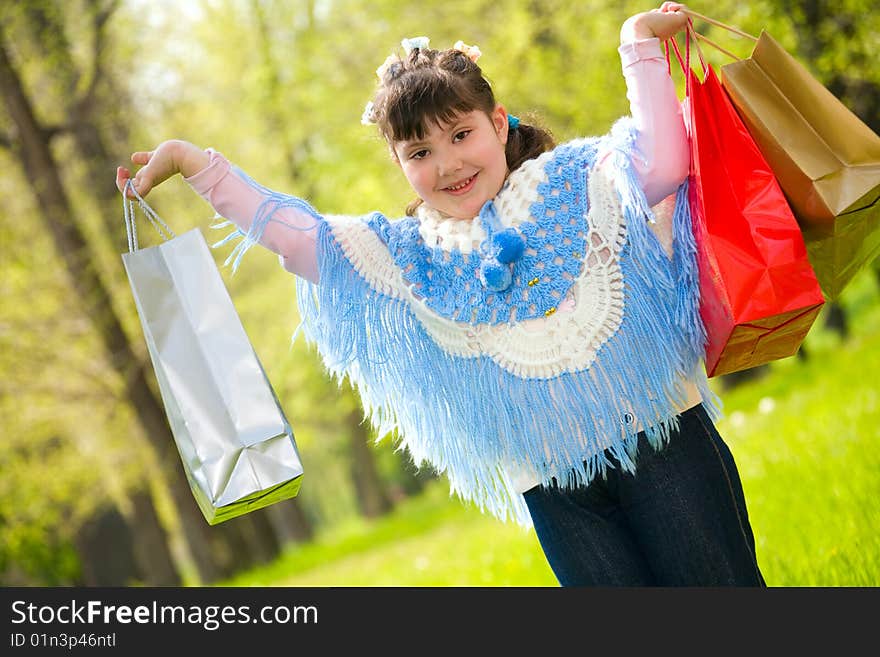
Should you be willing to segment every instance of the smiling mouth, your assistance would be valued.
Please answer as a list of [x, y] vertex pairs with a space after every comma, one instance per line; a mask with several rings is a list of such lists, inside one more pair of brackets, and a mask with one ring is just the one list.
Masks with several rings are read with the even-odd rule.
[[443, 191], [456, 195], [459, 195], [467, 192], [472, 188], [478, 173], [475, 173], [474, 175], [454, 185], [443, 188]]

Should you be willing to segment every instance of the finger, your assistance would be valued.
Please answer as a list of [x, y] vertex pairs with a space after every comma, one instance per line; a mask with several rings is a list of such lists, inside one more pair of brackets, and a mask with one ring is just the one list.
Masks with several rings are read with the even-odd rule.
[[[132, 178], [128, 169], [118, 166], [117, 171], [116, 185], [120, 192], [124, 191], [127, 198], [136, 198], [135, 190], [139, 195], [144, 196], [151, 188], [151, 183], [148, 176], [143, 176], [139, 173]], [[129, 180], [134, 191], [128, 187]]]
[[132, 182], [134, 188], [141, 196], [145, 196], [149, 192], [152, 187], [152, 180], [150, 176], [143, 174], [141, 169], [135, 176]]
[[153, 151], [145, 152], [147, 151], [140, 151], [132, 154], [131, 157], [131, 161], [136, 164], [140, 164], [143, 165], [148, 164], [153, 154]]
[[124, 190], [126, 182], [130, 177], [130, 172], [125, 167], [117, 167], [116, 183], [117, 189], [121, 192]]

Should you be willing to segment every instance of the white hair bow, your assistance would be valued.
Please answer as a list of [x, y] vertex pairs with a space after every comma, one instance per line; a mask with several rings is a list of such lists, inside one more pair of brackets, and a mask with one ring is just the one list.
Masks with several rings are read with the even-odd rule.
[[405, 38], [400, 42], [407, 56], [415, 49], [427, 49], [429, 45], [429, 38], [425, 36], [419, 36], [421, 37]]
[[453, 49], [461, 52], [473, 62], [476, 63], [482, 53], [478, 46], [474, 45], [467, 45], [462, 41], [460, 40], [455, 43]]

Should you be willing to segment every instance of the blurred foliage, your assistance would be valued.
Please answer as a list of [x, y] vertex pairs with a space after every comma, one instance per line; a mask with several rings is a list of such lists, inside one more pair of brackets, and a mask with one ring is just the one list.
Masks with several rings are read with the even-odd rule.
[[[118, 4], [107, 25], [105, 48], [95, 60], [91, 11], [112, 2], [29, 0], [0, 6], [0, 23], [13, 60], [42, 121], [64, 126], [71, 96], [98, 80], [99, 130], [122, 165], [131, 153], [176, 137], [219, 150], [265, 186], [302, 195], [324, 213], [362, 214], [376, 209], [397, 217], [413, 195], [382, 141], [358, 119], [375, 86], [375, 69], [403, 37], [428, 34], [436, 48], [459, 40], [480, 45], [485, 56], [479, 61], [501, 100], [513, 114], [536, 118], [560, 140], [604, 132], [628, 107], [617, 51], [619, 26], [631, 14], [652, 8], [642, 1], [476, 0], [467, 3], [333, 0], [200, 0], [129, 0]], [[29, 188], [16, 159], [11, 119], [0, 105], [0, 294], [0, 366], [3, 376], [0, 385], [0, 575], [5, 581], [70, 582], [77, 576], [70, 541], [85, 518], [106, 504], [125, 507], [128, 492], [152, 477], [153, 455], [132, 417], [123, 382], [106, 361], [42, 224]], [[355, 392], [328, 379], [316, 354], [290, 338], [298, 322], [293, 278], [280, 270], [273, 254], [256, 249], [249, 253], [237, 275], [222, 271], [245, 326], [293, 426], [306, 471], [302, 501], [318, 525], [342, 524], [356, 514], [345, 418], [358, 404]], [[841, 95], [880, 86], [880, 16], [871, 0], [779, 2], [719, 0], [693, 9], [756, 34], [764, 27], [824, 81], [845, 77]], [[71, 201], [137, 352], [147, 357], [119, 256], [126, 246], [120, 211], [110, 216], [95, 200], [96, 188], [113, 184], [114, 170], [100, 180], [89, 179], [73, 140], [62, 131], [52, 142]], [[178, 178], [151, 194], [150, 203], [178, 233], [199, 226], [212, 242], [223, 235], [209, 228], [214, 212]], [[386, 442], [377, 449], [382, 475], [403, 489], [406, 458]], [[57, 16], [63, 32], [35, 37], [24, 19], [37, 7]], [[744, 57], [749, 43], [698, 21], [697, 29]], [[68, 44], [72, 57], [62, 60], [44, 45], [54, 40]], [[727, 57], [705, 47], [705, 56], [718, 67]], [[215, 252], [220, 265], [229, 251]], [[672, 72], [682, 92], [682, 75]]]

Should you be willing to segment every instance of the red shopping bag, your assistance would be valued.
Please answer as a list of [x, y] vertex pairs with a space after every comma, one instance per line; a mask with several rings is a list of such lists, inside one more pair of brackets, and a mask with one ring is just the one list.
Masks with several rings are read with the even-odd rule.
[[686, 59], [683, 63], [674, 39], [670, 40], [687, 77], [684, 108], [689, 132], [691, 155], [689, 198], [697, 247], [701, 297], [699, 309], [707, 331], [705, 366], [710, 377], [747, 369], [796, 353], [825, 302], [810, 262], [799, 225], [772, 171], [738, 115], [711, 66], [707, 65], [698, 49], [705, 79], [701, 82], [690, 66], [691, 33], [688, 29]]

